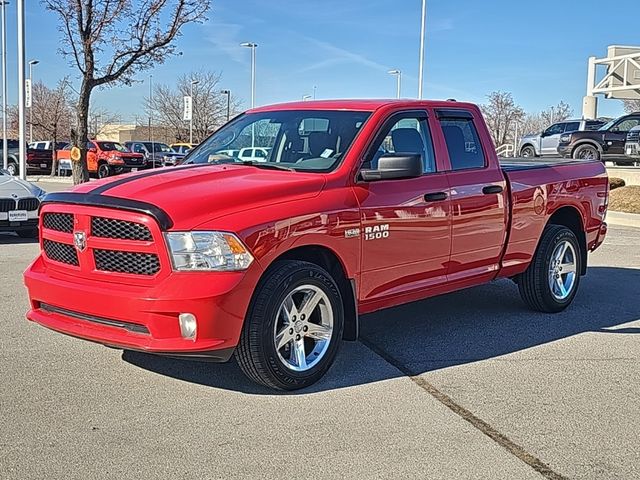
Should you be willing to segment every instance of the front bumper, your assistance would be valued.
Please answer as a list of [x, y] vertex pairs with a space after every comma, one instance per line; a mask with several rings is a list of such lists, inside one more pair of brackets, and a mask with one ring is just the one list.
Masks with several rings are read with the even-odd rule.
[[[31, 308], [27, 315], [28, 319], [58, 332], [113, 347], [168, 355], [209, 357], [215, 360], [225, 361], [229, 358], [239, 340], [248, 305], [259, 276], [256, 263], [253, 272], [173, 272], [153, 286], [132, 285], [79, 278], [48, 268], [42, 257], [38, 257], [23, 275], [29, 292]], [[197, 317], [197, 333], [195, 341], [181, 337], [178, 319], [179, 313], [191, 313]]]
[[572, 152], [571, 145], [569, 144], [559, 144], [557, 148], [557, 151], [560, 156], [565, 157], [570, 157]]

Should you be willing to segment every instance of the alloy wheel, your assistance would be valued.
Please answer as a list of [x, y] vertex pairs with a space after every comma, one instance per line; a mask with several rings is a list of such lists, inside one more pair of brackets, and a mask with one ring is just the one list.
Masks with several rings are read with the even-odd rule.
[[549, 267], [549, 285], [551, 293], [556, 300], [564, 301], [572, 292], [576, 282], [577, 269], [576, 264], [576, 252], [571, 242], [565, 240], [557, 245], [552, 253], [551, 260]]

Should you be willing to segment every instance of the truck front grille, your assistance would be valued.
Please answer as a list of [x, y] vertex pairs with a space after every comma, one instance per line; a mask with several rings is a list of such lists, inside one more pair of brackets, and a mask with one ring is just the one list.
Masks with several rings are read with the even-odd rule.
[[43, 217], [43, 227], [49, 229], [61, 232], [69, 233], [73, 233], [73, 215], [65, 213], [46, 213]]
[[36, 198], [23, 198], [18, 201], [18, 210], [22, 210], [33, 211], [38, 210], [40, 203], [38, 199]]
[[77, 252], [73, 245], [58, 242], [47, 239], [43, 239], [43, 248], [45, 255], [50, 259], [62, 263], [75, 266], [79, 266], [79, 262]]
[[143, 275], [155, 275], [160, 269], [160, 263], [157, 255], [144, 253], [116, 251], [112, 250], [100, 250], [96, 249], [94, 252], [95, 265], [97, 270]]
[[145, 241], [152, 241], [152, 236], [148, 227], [139, 223], [103, 217], [92, 217], [91, 222], [91, 231], [93, 236], [104, 238]]

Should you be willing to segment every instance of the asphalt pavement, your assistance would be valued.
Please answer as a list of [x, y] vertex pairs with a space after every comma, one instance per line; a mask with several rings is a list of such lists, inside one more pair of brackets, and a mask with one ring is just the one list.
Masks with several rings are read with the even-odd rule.
[[514, 284], [504, 281], [364, 316], [361, 342], [344, 342], [330, 374], [311, 389], [291, 394], [270, 392], [247, 381], [234, 363], [218, 364], [161, 358], [139, 353], [125, 353], [51, 332], [23, 319], [28, 304], [21, 273], [38, 252], [37, 244], [8, 234], [0, 234], [0, 354], [0, 478], [5, 479], [305, 478], [590, 479], [640, 479], [640, 372], [638, 368], [640, 321], [640, 229], [613, 226], [603, 247], [590, 256], [590, 269], [571, 308], [555, 316], [529, 312], [521, 302]]

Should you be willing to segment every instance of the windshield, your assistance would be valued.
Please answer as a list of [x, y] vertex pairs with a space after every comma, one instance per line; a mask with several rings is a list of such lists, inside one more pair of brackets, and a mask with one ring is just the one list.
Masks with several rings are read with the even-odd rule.
[[250, 162], [257, 165], [286, 167], [296, 170], [327, 172], [336, 168], [371, 112], [292, 110], [245, 114], [223, 127], [189, 153], [186, 164], [212, 163], [213, 164]]
[[606, 131], [610, 129], [615, 123], [617, 119], [613, 119], [602, 126], [597, 130], [602, 131]]
[[163, 143], [148, 142], [144, 142], [144, 144], [146, 148], [149, 152], [158, 152], [169, 153], [173, 152], [169, 146]]
[[100, 149], [100, 150], [105, 151], [109, 151], [128, 152], [128, 150], [122, 145], [116, 142], [97, 142]]

